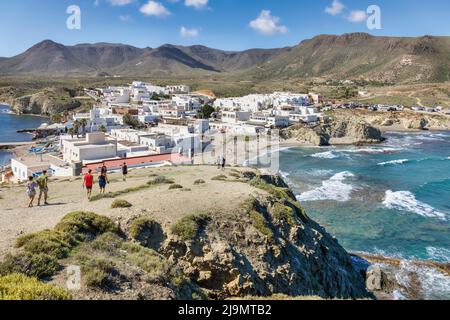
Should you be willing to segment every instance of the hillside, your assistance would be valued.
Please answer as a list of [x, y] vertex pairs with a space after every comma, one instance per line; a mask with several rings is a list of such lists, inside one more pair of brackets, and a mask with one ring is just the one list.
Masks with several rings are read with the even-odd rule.
[[122, 191], [118, 208], [111, 209], [115, 194], [110, 194], [106, 197], [95, 196], [91, 202], [86, 201], [80, 179], [53, 179], [50, 183], [50, 206], [27, 209], [23, 204], [23, 186], [2, 188], [0, 192], [1, 218], [0, 275], [19, 272], [45, 279], [54, 285], [66, 286], [68, 265], [78, 265], [82, 269], [82, 289], [71, 292], [75, 299], [162, 299], [221, 298], [256, 296], [271, 297], [274, 293], [289, 296], [320, 296], [326, 298], [361, 298], [372, 297], [366, 292], [364, 276], [353, 268], [350, 256], [326, 230], [310, 219], [280, 177], [263, 175], [252, 169], [227, 169], [224, 173], [213, 167], [191, 167], [173, 167], [133, 171], [128, 182], [122, 182], [118, 176], [112, 175], [108, 191]]
[[167, 44], [157, 48], [137, 48], [129, 45], [103, 43], [66, 46], [47, 40], [35, 45], [22, 54], [10, 58], [0, 59], [0, 75], [22, 75], [39, 74], [57, 76], [97, 76], [102, 75], [141, 76], [164, 78], [179, 77], [191, 77], [199, 79], [209, 75], [232, 79], [247, 80], [262, 82], [270, 80], [323, 78], [328, 79], [363, 79], [384, 82], [409, 83], [422, 82], [440, 82], [450, 80], [450, 37], [425, 36], [416, 38], [371, 36], [365, 33], [354, 33], [337, 36], [333, 35], [322, 35], [303, 41], [296, 46], [277, 49], [252, 49], [238, 52], [218, 50], [199, 45], [191, 46], [179, 46]]
[[377, 37], [364, 33], [355, 33], [339, 36], [323, 35], [304, 41], [288, 52], [281, 54], [249, 73], [257, 79], [274, 78], [301, 78], [322, 77], [340, 79], [354, 79], [359, 78], [384, 82], [413, 82], [446, 81], [450, 79], [450, 37], [436, 37], [426, 36], [418, 38]]

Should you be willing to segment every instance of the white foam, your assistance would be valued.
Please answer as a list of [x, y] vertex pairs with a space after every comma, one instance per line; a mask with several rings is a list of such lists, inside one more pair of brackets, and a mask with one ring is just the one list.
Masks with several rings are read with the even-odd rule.
[[408, 296], [407, 292], [412, 289], [417, 292], [417, 286], [419, 286], [420, 299], [424, 300], [445, 299], [443, 300], [450, 299], [450, 277], [431, 267], [423, 266], [415, 264], [409, 261], [402, 261], [399, 270], [396, 274], [396, 280], [403, 288], [397, 293], [397, 297]]
[[328, 180], [322, 182], [322, 186], [312, 190], [303, 193], [296, 198], [300, 201], [317, 201], [330, 200], [342, 202], [350, 201], [350, 196], [353, 189], [352, 185], [344, 183], [345, 180], [349, 178], [354, 176], [351, 172], [345, 171], [337, 174], [332, 177]]
[[409, 162], [409, 160], [407, 159], [402, 159], [398, 160], [394, 160], [385, 162], [378, 163], [379, 166], [393, 165], [402, 164]]
[[333, 174], [333, 171], [331, 170], [319, 169], [315, 169], [317, 170], [308, 171], [307, 173], [312, 176], [321, 177], [323, 177], [328, 176]]
[[437, 261], [450, 262], [450, 249], [446, 248], [440, 248], [430, 247], [426, 247], [427, 253], [431, 260]]
[[365, 148], [353, 149], [349, 149], [337, 150], [341, 152], [352, 153], [361, 153], [378, 154], [393, 153], [402, 151], [404, 149], [400, 148], [387, 147], [383, 148]]
[[394, 192], [389, 189], [386, 193], [383, 203], [388, 209], [395, 209], [403, 211], [407, 211], [426, 217], [438, 218], [442, 220], [448, 220], [445, 214], [436, 210], [436, 209], [429, 205], [425, 203], [418, 201], [412, 193], [408, 191], [402, 191]]
[[326, 151], [328, 152], [317, 153], [310, 156], [314, 158], [325, 159], [334, 159], [339, 157], [339, 156], [334, 154], [333, 151]]

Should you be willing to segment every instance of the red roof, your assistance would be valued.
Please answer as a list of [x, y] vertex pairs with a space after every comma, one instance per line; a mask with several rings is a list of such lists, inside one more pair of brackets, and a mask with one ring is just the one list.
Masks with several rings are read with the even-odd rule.
[[132, 167], [142, 165], [142, 166], [149, 165], [152, 163], [158, 163], [166, 161], [175, 164], [180, 164], [192, 161], [190, 159], [184, 156], [174, 153], [175, 154], [169, 153], [171, 154], [166, 154], [156, 155], [125, 158], [111, 160], [107, 160], [88, 164], [83, 167], [83, 173], [86, 173], [90, 168], [94, 171], [101, 167], [104, 162], [109, 170], [121, 168], [120, 167], [124, 162], [127, 166]]

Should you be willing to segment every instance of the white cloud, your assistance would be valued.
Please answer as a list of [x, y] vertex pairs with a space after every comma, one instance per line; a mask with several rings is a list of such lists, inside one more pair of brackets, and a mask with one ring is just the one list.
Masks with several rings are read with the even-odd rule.
[[367, 20], [367, 15], [365, 11], [361, 10], [353, 10], [355, 11], [351, 11], [349, 15], [347, 16], [347, 20], [351, 22], [356, 23], [363, 22]]
[[167, 16], [171, 15], [170, 11], [165, 8], [160, 2], [155, 2], [157, 1], [150, 0], [144, 5], [140, 8], [140, 12], [146, 15], [151, 16]]
[[341, 14], [345, 7], [343, 4], [343, 3], [338, 0], [333, 0], [330, 7], [326, 7], [325, 12], [331, 15], [336, 15]]
[[206, 7], [208, 4], [209, 0], [185, 0], [185, 5], [189, 7], [193, 7], [197, 9], [201, 9]]
[[288, 27], [279, 24], [280, 18], [272, 15], [270, 10], [262, 10], [258, 18], [250, 22], [250, 27], [259, 32], [266, 35], [283, 34], [288, 33]]
[[180, 33], [181, 37], [186, 38], [197, 38], [199, 35], [199, 30], [194, 28], [190, 29], [183, 26], [182, 28], [181, 26]]

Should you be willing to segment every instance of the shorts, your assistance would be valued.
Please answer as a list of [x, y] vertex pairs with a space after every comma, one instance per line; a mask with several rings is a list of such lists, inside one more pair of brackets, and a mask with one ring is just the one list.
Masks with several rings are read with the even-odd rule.
[[88, 190], [92, 190], [93, 188], [93, 186], [86, 186], [87, 191]]
[[100, 182], [99, 185], [100, 188], [102, 189], [106, 188], [106, 182]]
[[48, 188], [47, 187], [45, 188], [40, 189], [40, 195], [45, 194], [45, 196], [48, 192]]
[[35, 191], [33, 192], [27, 192], [27, 196], [30, 198], [34, 198], [36, 196], [36, 192]]

